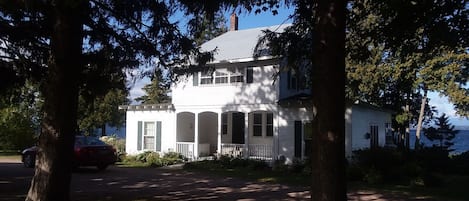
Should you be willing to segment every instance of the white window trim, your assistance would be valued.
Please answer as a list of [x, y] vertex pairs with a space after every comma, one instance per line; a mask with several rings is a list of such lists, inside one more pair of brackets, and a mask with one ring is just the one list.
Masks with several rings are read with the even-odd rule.
[[[158, 124], [154, 121], [143, 121], [142, 145], [142, 150], [146, 150], [146, 151], [150, 150], [153, 151], [156, 147], [156, 141], [155, 143], [156, 137], [156, 124]], [[153, 139], [153, 149], [150, 149], [145, 146], [145, 138], [148, 137], [152, 137]], [[147, 129], [146, 125], [150, 123], [153, 123], [153, 131], [149, 133], [153, 134], [152, 135], [148, 135]]]
[[[199, 73], [198, 80], [199, 86], [214, 86], [233, 85], [237, 85], [246, 83], [246, 68], [243, 68], [243, 71], [238, 68], [233, 72], [227, 69], [221, 69], [213, 71], [211, 75], [203, 75], [202, 71], [197, 73]], [[235, 81], [237, 82], [232, 82], [232, 78], [235, 77], [240, 77], [238, 76], [242, 76], [242, 80], [241, 82]], [[227, 82], [216, 83], [216, 78], [226, 78]], [[203, 78], [204, 79], [209, 79], [210, 77], [211, 82], [209, 83], [202, 83]], [[218, 73], [222, 73], [225, 75], [216, 75], [218, 71]]]
[[[253, 112], [252, 115], [252, 132], [251, 136], [255, 138], [271, 138], [275, 135], [274, 120], [275, 118], [273, 112], [263, 111], [261, 112]], [[254, 126], [261, 126], [261, 135], [256, 136], [255, 134], [254, 136]], [[254, 115], [257, 115], [255, 114], [260, 114], [261, 116], [261, 122], [260, 124], [256, 124], [254, 120]], [[271, 125], [272, 127], [272, 136], [267, 136], [267, 125]], [[272, 124], [267, 124], [267, 114], [272, 114]]]

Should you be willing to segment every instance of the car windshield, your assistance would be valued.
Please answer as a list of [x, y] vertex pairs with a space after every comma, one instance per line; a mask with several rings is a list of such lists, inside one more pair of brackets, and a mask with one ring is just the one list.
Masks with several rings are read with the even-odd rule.
[[81, 137], [76, 137], [75, 144], [78, 145], [104, 145], [106, 144], [102, 141], [98, 139], [100, 138], [94, 137], [89, 137], [79, 136]]

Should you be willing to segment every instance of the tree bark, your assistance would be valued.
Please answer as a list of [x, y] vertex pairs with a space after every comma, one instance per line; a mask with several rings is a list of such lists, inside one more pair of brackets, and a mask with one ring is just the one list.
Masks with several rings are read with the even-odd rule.
[[417, 150], [420, 148], [420, 135], [422, 127], [423, 118], [425, 110], [425, 107], [427, 99], [427, 92], [425, 89], [424, 95], [422, 99], [421, 107], [420, 108], [419, 115], [416, 132], [416, 138], [415, 142], [414, 149]]
[[312, 154], [312, 178], [311, 199], [317, 201], [333, 201], [346, 200], [345, 161], [345, 49], [345, 1], [339, 0], [319, 0], [314, 7], [314, 19], [315, 19], [313, 40], [314, 44], [313, 58], [312, 81], [313, 107], [315, 112]]
[[48, 73], [45, 85], [42, 89], [45, 101], [44, 104], [44, 117], [42, 123], [42, 130], [39, 139], [39, 151], [37, 157], [35, 172], [26, 200], [31, 201], [66, 201], [70, 200], [70, 194], [71, 168], [76, 127], [78, 96], [78, 75], [82, 66], [81, 62], [82, 48], [82, 26], [80, 12], [83, 12], [84, 5], [84, 1], [51, 1], [52, 10], [49, 17], [53, 20], [53, 24], [50, 41], [51, 49], [51, 56], [49, 60]]

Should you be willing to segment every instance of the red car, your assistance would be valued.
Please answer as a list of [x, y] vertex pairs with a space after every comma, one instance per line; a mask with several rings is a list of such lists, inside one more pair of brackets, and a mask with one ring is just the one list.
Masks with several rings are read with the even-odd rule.
[[[106, 144], [97, 137], [76, 136], [75, 140], [73, 165], [74, 167], [85, 166], [96, 166], [98, 169], [103, 170], [107, 168], [110, 165], [114, 164], [117, 160], [116, 151], [111, 145]], [[22, 155], [22, 161], [25, 167], [34, 167], [35, 163], [36, 155], [38, 150], [38, 146], [34, 146], [27, 149], [23, 150]]]

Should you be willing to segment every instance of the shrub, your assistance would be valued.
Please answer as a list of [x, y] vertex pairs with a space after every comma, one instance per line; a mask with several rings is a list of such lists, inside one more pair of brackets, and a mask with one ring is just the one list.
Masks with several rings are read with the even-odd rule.
[[349, 171], [349, 178], [355, 180], [360, 180], [359, 176], [363, 175], [363, 180], [372, 183], [380, 182], [391, 183], [408, 183], [420, 175], [422, 170], [419, 163], [415, 161], [415, 154], [409, 151], [384, 148], [378, 148], [374, 149], [370, 149], [354, 151], [354, 155], [349, 168], [354, 168]]
[[181, 163], [185, 161], [185, 159], [183, 155], [176, 152], [168, 152], [167, 154], [166, 152], [162, 159], [162, 164], [163, 166], [177, 164], [177, 163]]
[[371, 184], [376, 184], [383, 183], [383, 176], [381, 172], [374, 168], [371, 168], [367, 170], [364, 176], [364, 180], [368, 183]]
[[248, 165], [247, 167], [252, 170], [265, 170], [270, 169], [269, 165], [264, 161], [258, 160], [247, 160]]
[[469, 175], [469, 151], [465, 151], [467, 152], [459, 153], [461, 154], [451, 156], [451, 168], [452, 166], [451, 172], [459, 174], [462, 174]]
[[163, 165], [159, 154], [155, 152], [148, 152], [147, 154], [146, 152], [145, 161], [143, 161], [152, 167], [158, 167]]

